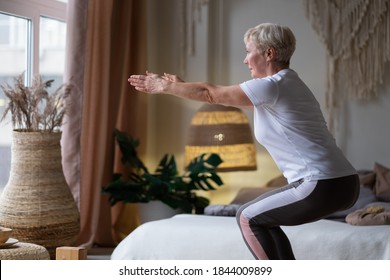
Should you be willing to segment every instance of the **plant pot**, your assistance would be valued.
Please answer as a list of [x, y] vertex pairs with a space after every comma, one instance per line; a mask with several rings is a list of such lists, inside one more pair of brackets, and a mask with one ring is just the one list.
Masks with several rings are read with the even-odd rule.
[[177, 214], [183, 213], [184, 212], [180, 209], [174, 209], [164, 203], [160, 201], [151, 201], [147, 203], [138, 203], [139, 220], [141, 224], [152, 221], [169, 218]]
[[12, 135], [11, 164], [10, 178], [2, 193], [0, 200], [0, 225], [13, 229], [13, 237], [20, 241], [38, 244], [44, 246], [49, 251], [51, 258], [55, 259], [55, 248], [61, 246], [72, 246], [77, 240], [80, 228], [80, 215], [72, 194], [65, 180], [62, 168], [62, 161], [60, 142], [62, 132], [23, 132], [15, 130]]

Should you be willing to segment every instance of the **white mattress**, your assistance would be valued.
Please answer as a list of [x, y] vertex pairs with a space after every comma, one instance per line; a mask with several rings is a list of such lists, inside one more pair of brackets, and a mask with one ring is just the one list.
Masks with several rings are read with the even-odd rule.
[[[147, 223], [140, 226], [122, 241], [115, 249], [112, 254], [111, 259], [116, 260], [129, 260], [133, 259], [146, 260], [208, 260], [212, 259], [223, 260], [238, 260], [253, 259], [242, 238], [234, 217], [228, 217], [181, 214], [171, 218]], [[283, 227], [291, 242], [296, 258], [309, 260], [314, 259], [390, 259], [390, 226], [355, 226], [344, 223], [328, 220], [321, 220], [316, 222], [298, 226]]]

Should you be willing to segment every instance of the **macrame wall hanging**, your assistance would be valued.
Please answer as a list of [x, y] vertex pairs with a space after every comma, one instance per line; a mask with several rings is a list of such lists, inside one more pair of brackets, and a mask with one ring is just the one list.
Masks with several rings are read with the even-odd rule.
[[371, 100], [378, 96], [378, 87], [383, 81], [385, 63], [390, 61], [390, 0], [304, 0], [307, 17], [325, 45], [327, 53], [327, 81], [326, 104], [329, 111], [329, 127], [333, 132], [338, 110], [343, 101], [352, 99], [359, 100]]

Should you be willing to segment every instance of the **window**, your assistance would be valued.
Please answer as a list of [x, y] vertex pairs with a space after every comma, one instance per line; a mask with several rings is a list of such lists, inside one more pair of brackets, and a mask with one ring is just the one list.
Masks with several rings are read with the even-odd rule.
[[[37, 74], [43, 75], [44, 79], [54, 79], [55, 81], [52, 86], [53, 91], [62, 83], [65, 57], [66, 24], [65, 20], [66, 8], [66, 0], [8, 0], [10, 1], [0, 1], [0, 84], [8, 83], [13, 86], [15, 77], [25, 72], [25, 83], [30, 84], [33, 76]], [[1, 191], [9, 179], [11, 155], [11, 139], [12, 131], [11, 116], [8, 116], [0, 125], [0, 189]], [[0, 116], [2, 116], [7, 100], [0, 89]]]

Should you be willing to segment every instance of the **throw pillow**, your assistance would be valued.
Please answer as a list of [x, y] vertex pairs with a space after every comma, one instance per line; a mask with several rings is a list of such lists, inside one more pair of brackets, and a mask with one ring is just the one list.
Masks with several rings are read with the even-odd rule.
[[390, 212], [385, 210], [383, 207], [378, 207], [378, 205], [375, 209], [371, 207], [368, 207], [364, 209], [357, 210], [354, 212], [349, 214], [346, 218], [346, 222], [352, 225], [368, 226], [371, 225], [389, 225], [390, 223]]
[[235, 216], [238, 210], [241, 205], [235, 204], [225, 205], [215, 204], [211, 204], [213, 205], [209, 205], [204, 209], [204, 213], [205, 215], [220, 216]]
[[257, 188], [252, 187], [248, 187], [248, 188], [241, 188], [235, 197], [230, 203], [231, 204], [237, 204], [242, 205], [248, 202], [253, 200], [259, 196], [269, 191], [279, 188], [280, 187], [261, 187]]
[[371, 188], [369, 189], [374, 189], [375, 185], [376, 176], [375, 172], [371, 171], [366, 171], [360, 170], [358, 172], [360, 183], [360, 185], [367, 187]]
[[280, 176], [279, 176], [267, 182], [266, 187], [280, 187], [284, 186], [288, 184], [287, 179], [282, 175]]
[[378, 163], [375, 163], [374, 170], [374, 171], [376, 175], [376, 181], [374, 191], [378, 199], [378, 200], [385, 201], [389, 201], [390, 203], [390, 169]]

